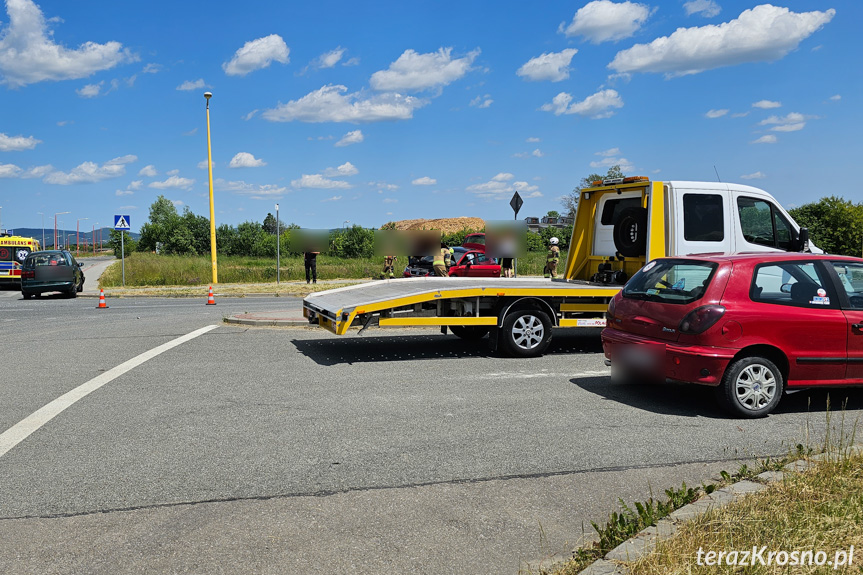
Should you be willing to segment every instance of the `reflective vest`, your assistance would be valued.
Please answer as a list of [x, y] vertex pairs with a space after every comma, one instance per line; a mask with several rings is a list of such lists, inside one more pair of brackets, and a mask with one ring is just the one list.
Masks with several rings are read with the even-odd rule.
[[547, 254], [547, 263], [555, 263], [555, 264], [559, 262], [559, 250], [558, 246], [554, 245], [552, 247], [551, 245]]
[[442, 266], [446, 265], [446, 262], [449, 258], [449, 250], [446, 248], [440, 248], [439, 252], [434, 255], [433, 266]]

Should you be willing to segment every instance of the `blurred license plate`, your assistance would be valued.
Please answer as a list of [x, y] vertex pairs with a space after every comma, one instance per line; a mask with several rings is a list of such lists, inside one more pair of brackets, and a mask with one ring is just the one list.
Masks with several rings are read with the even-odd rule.
[[655, 372], [662, 368], [665, 354], [665, 346], [662, 344], [630, 344], [628, 345], [621, 345], [618, 350], [617, 359], [622, 366], [628, 369], [642, 372], [647, 371]]

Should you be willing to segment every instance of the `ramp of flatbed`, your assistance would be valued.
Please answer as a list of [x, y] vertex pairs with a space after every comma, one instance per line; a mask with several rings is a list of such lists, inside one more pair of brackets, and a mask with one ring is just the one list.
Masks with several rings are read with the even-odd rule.
[[349, 286], [312, 294], [304, 298], [304, 306], [333, 314], [340, 312], [351, 312], [359, 306], [371, 306], [391, 301], [424, 296], [431, 300], [436, 294], [446, 293], [446, 297], [460, 297], [452, 291], [465, 291], [465, 297], [475, 297], [479, 295], [530, 295], [560, 297], [575, 297], [584, 291], [591, 291], [583, 295], [591, 297], [610, 297], [619, 291], [620, 287], [579, 281], [551, 280], [543, 278], [452, 278], [430, 277], [428, 278], [411, 278], [376, 281], [353, 286]]

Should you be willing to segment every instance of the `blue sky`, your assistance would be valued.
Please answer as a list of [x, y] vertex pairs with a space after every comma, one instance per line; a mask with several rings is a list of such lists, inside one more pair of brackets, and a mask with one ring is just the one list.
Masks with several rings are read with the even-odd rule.
[[[863, 7], [859, 1], [791, 0], [775, 5], [723, 0], [528, 2], [292, 2], [152, 1], [135, 3], [106, 0], [53, 1], [7, 0], [0, 16], [0, 212], [3, 228], [38, 227], [59, 211], [65, 228], [112, 224], [112, 214], [130, 214], [134, 230], [146, 220], [149, 206], [159, 193], [199, 214], [208, 215], [205, 90], [214, 94], [210, 104], [217, 224], [261, 220], [280, 202], [282, 220], [313, 228], [340, 227], [344, 221], [375, 227], [396, 219], [469, 216], [510, 219], [509, 199], [517, 189], [526, 200], [520, 216], [544, 215], [586, 175], [620, 163], [627, 174], [679, 180], [715, 180], [714, 165], [722, 179], [766, 188], [788, 208], [834, 194], [861, 201], [854, 176], [862, 150], [859, 139]], [[852, 185], [835, 185], [844, 176]]]

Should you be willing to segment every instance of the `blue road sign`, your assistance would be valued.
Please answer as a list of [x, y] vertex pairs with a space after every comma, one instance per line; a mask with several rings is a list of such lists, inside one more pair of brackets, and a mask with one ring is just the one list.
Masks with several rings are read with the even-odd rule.
[[114, 215], [114, 229], [122, 231], [130, 231], [130, 215]]

